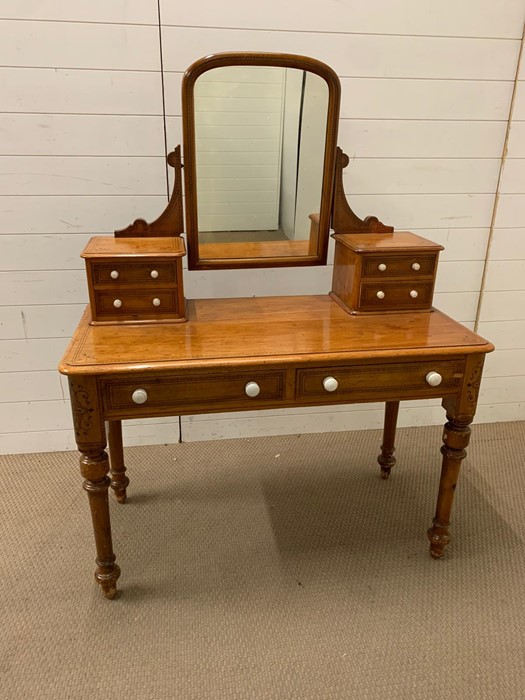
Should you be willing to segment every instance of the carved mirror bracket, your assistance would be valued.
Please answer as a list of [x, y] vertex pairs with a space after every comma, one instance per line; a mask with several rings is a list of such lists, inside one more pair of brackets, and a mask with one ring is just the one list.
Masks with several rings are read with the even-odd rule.
[[337, 147], [336, 153], [334, 197], [332, 211], [332, 228], [335, 233], [390, 233], [394, 231], [394, 227], [385, 225], [376, 216], [368, 216], [364, 219], [359, 218], [354, 212], [349, 205], [345, 194], [343, 182], [343, 170], [349, 165], [349, 157], [343, 152], [341, 148]]
[[115, 238], [144, 237], [159, 237], [178, 236], [184, 232], [184, 224], [182, 194], [182, 178], [181, 149], [180, 145], [167, 155], [167, 162], [174, 170], [174, 185], [172, 193], [167, 206], [163, 213], [154, 221], [149, 223], [142, 219], [137, 219], [131, 225], [124, 229], [114, 231]]

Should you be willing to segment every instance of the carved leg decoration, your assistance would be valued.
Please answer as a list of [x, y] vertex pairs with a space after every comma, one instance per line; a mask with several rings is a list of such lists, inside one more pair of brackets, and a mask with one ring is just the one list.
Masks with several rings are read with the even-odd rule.
[[470, 437], [470, 424], [473, 418], [466, 418], [460, 421], [447, 414], [448, 421], [444, 428], [443, 439], [444, 445], [440, 448], [443, 458], [437, 505], [433, 525], [427, 532], [430, 542], [430, 553], [433, 558], [439, 558], [443, 556], [446, 546], [450, 543], [449, 522], [457, 480], [459, 475], [461, 463], [465, 456]]
[[395, 449], [394, 445], [396, 430], [399, 407], [399, 401], [394, 402], [386, 402], [385, 407], [385, 413], [383, 437], [383, 442], [381, 446], [381, 453], [378, 457], [378, 462], [381, 468], [381, 476], [384, 480], [389, 477], [391, 468], [396, 464], [396, 460], [393, 456]]
[[125, 503], [126, 499], [126, 489], [129, 484], [129, 478], [125, 475], [126, 469], [124, 462], [122, 431], [122, 425], [121, 421], [108, 421], [108, 438], [110, 458], [111, 482], [111, 488], [113, 489], [116, 499], [120, 503]]
[[98, 450], [82, 454], [80, 461], [81, 474], [84, 478], [83, 487], [88, 495], [93, 524], [97, 555], [96, 560], [97, 568], [95, 572], [95, 579], [101, 585], [105, 598], [112, 599], [117, 595], [116, 582], [120, 575], [120, 569], [115, 563], [116, 558], [113, 552], [109, 511], [108, 492], [110, 481], [108, 476], [109, 466], [108, 456], [102, 447]]

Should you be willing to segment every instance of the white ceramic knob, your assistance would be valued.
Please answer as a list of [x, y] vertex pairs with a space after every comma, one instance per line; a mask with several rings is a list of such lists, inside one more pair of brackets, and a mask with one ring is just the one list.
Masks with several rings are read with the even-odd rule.
[[429, 385], [434, 387], [440, 385], [442, 381], [442, 377], [438, 372], [432, 371], [426, 374], [426, 380]]
[[251, 397], [255, 397], [259, 395], [260, 391], [260, 387], [256, 382], [253, 381], [249, 382], [245, 385], [245, 392], [247, 396]]
[[150, 274], [153, 279], [157, 279], [159, 276], [159, 272], [156, 270], [152, 270]]
[[386, 271], [387, 267], [386, 264], [382, 263], [378, 265], [378, 270], [382, 272], [385, 271]]
[[410, 297], [415, 299], [416, 298], [418, 297], [418, 292], [415, 290], [411, 290], [410, 293]]
[[146, 390], [142, 389], [138, 389], [133, 392], [132, 397], [133, 402], [137, 404], [143, 404], [147, 401], [148, 397]]
[[159, 307], [161, 304], [161, 302], [159, 298], [154, 298], [152, 302], [155, 307]]
[[376, 295], [378, 299], [384, 299], [385, 295], [386, 294], [382, 291], [378, 291]]
[[412, 267], [413, 270], [418, 271], [420, 270], [420, 264], [416, 262], [414, 262], [411, 267]]
[[116, 308], [121, 308], [122, 306], [122, 301], [119, 299], [115, 299], [113, 303], [113, 306]]
[[115, 270], [113, 270], [112, 272], [111, 270], [110, 277], [113, 279], [117, 279], [119, 276], [119, 272]]
[[334, 377], [330, 376], [327, 377], [323, 379], [323, 383], [324, 389], [328, 392], [333, 392], [337, 390], [338, 386], [338, 382]]

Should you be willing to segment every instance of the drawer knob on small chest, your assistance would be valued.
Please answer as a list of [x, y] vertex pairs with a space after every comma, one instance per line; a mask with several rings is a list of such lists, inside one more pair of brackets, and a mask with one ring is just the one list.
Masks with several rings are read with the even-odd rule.
[[382, 291], [378, 291], [376, 295], [378, 299], [384, 299], [385, 297], [385, 293]]
[[337, 390], [338, 386], [338, 382], [334, 377], [330, 376], [327, 377], [323, 379], [323, 383], [324, 389], [328, 392], [333, 392]]
[[159, 298], [154, 298], [152, 302], [155, 307], [159, 307], [161, 304], [161, 302]]
[[411, 290], [410, 293], [410, 297], [413, 298], [417, 298], [418, 296], [418, 292], [415, 290]]
[[386, 271], [387, 267], [386, 264], [382, 263], [378, 265], [378, 270], [382, 272], [385, 271]]
[[119, 272], [117, 270], [113, 270], [112, 272], [111, 270], [110, 277], [113, 279], [117, 279], [119, 276]]
[[253, 398], [254, 397], [258, 396], [260, 392], [260, 387], [256, 382], [253, 381], [249, 382], [245, 385], [245, 391], [246, 395]]
[[411, 266], [414, 271], [419, 271], [421, 267], [419, 263], [415, 262], [411, 265]]
[[115, 299], [113, 303], [113, 306], [116, 308], [121, 308], [122, 306], [122, 301], [119, 299]]
[[438, 372], [432, 371], [428, 373], [427, 372], [426, 379], [427, 383], [431, 386], [434, 387], [440, 385], [442, 381], [442, 377]]
[[138, 389], [133, 392], [132, 397], [133, 402], [137, 404], [142, 404], [146, 402], [148, 398], [148, 395], [145, 389]]
[[157, 279], [159, 276], [159, 272], [156, 270], [152, 270], [150, 274], [153, 279]]

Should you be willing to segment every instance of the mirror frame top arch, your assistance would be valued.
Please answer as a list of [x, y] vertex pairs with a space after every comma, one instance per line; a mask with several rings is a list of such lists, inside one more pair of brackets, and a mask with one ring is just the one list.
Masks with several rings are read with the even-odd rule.
[[[206, 56], [193, 63], [186, 71], [182, 80], [182, 117], [183, 129], [186, 230], [188, 242], [188, 270], [276, 267], [326, 265], [331, 218], [340, 100], [340, 83], [337, 74], [327, 65], [316, 59], [300, 55], [279, 53], [243, 52], [225, 52]], [[232, 66], [268, 66], [299, 69], [316, 74], [326, 81], [328, 88], [328, 100], [323, 175], [319, 216], [317, 250], [314, 254], [302, 255], [226, 258], [201, 258], [199, 254], [197, 197], [194, 88], [198, 76], [212, 69]], [[313, 202], [313, 214], [318, 204]]]

